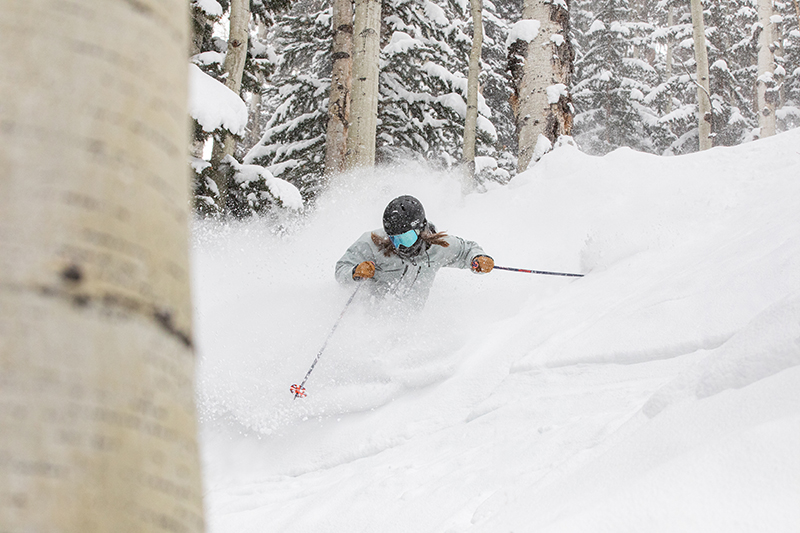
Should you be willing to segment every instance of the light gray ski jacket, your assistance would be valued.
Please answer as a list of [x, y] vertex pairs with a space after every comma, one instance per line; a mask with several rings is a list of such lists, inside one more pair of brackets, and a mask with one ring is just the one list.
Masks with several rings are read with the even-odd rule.
[[[353, 286], [358, 283], [365, 283], [374, 296], [383, 297], [392, 295], [399, 299], [406, 300], [413, 305], [421, 307], [426, 301], [437, 272], [441, 267], [470, 268], [472, 259], [485, 253], [477, 243], [454, 236], [444, 237], [450, 246], [433, 245], [426, 251], [411, 259], [404, 259], [394, 253], [388, 257], [382, 253], [371, 239], [372, 232], [381, 237], [387, 237], [383, 229], [365, 233], [354, 243], [348, 249], [336, 264], [335, 277], [341, 284]], [[363, 261], [373, 261], [376, 267], [374, 278], [356, 282], [352, 276], [355, 267]]]

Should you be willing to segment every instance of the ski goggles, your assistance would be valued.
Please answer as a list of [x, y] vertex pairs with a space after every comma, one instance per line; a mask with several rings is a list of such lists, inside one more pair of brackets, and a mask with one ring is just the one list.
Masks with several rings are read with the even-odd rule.
[[389, 238], [396, 249], [401, 246], [405, 247], [409, 247], [413, 245], [417, 240], [419, 236], [416, 230], [412, 229], [408, 231], [398, 235], [389, 235]]

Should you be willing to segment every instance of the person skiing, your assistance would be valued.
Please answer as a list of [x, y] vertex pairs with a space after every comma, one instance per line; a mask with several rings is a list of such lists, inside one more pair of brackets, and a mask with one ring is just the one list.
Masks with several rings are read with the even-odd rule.
[[422, 307], [426, 301], [437, 272], [442, 266], [469, 269], [477, 273], [489, 273], [494, 267], [494, 262], [477, 243], [440, 232], [427, 219], [421, 202], [413, 196], [403, 195], [389, 202], [383, 213], [383, 228], [365, 233], [348, 248], [335, 267], [335, 277], [342, 285], [350, 285], [361, 282], [368, 283], [371, 293], [380, 298], [389, 296], [409, 302], [413, 307]]

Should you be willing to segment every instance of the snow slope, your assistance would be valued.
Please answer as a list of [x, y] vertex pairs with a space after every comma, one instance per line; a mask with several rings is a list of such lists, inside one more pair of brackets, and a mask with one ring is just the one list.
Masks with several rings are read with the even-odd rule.
[[[455, 178], [410, 166], [343, 178], [309, 221], [286, 220], [278, 233], [258, 221], [223, 228], [200, 224], [195, 231], [195, 286], [199, 358], [198, 381], [209, 530], [215, 533], [297, 530], [313, 532], [521, 532], [797, 531], [800, 518], [800, 159], [800, 128], [760, 142], [667, 159], [622, 149], [600, 158], [587, 156], [566, 143], [507, 186], [462, 198]], [[287, 388], [302, 379], [351, 293], [333, 282], [333, 265], [345, 248], [365, 230], [377, 227], [386, 202], [405, 193], [418, 195], [438, 228], [478, 241], [500, 266], [588, 273], [584, 278], [560, 278], [498, 271], [482, 276], [459, 270], [442, 270], [424, 312], [409, 317], [357, 300], [346, 314], [308, 382], [308, 398], [295, 401]]]

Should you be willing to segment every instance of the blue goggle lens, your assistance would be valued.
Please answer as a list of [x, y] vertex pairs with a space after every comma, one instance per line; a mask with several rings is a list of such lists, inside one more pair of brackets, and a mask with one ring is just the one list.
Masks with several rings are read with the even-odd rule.
[[411, 246], [418, 240], [418, 233], [413, 229], [398, 235], [390, 235], [389, 238], [396, 249], [400, 246], [407, 247]]

